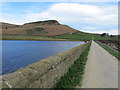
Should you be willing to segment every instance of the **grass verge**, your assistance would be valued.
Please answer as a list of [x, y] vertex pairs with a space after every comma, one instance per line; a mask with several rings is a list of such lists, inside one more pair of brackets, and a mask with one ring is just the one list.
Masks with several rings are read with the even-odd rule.
[[99, 42], [97, 42], [98, 44], [106, 50], [111, 54], [120, 60], [120, 53], [116, 51], [111, 48], [110, 48], [103, 44]]
[[5, 40], [33, 40], [46, 41], [69, 41], [65, 39], [57, 39], [46, 36], [38, 36], [30, 35], [32, 36], [28, 35], [0, 35], [2, 38], [0, 39]]
[[77, 85], [81, 85], [82, 78], [83, 76], [86, 63], [87, 59], [88, 53], [90, 46], [91, 42], [89, 45], [82, 54], [81, 56], [80, 54], [80, 56], [74, 63], [70, 68], [69, 70], [61, 79], [57, 84], [55, 88], [73, 88], [77, 86]]

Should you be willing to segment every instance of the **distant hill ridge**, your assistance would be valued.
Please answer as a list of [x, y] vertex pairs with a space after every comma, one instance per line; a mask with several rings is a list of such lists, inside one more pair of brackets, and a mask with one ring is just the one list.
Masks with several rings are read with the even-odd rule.
[[2, 23], [2, 34], [10, 34], [14, 35], [12, 34], [17, 35], [39, 35], [48, 36], [59, 35], [67, 33], [74, 33], [79, 32], [79, 31], [72, 28], [66, 25], [63, 25], [58, 22], [59, 21], [53, 20], [48, 20], [46, 21], [41, 21], [26, 23], [22, 25], [17, 25], [6, 23]]
[[26, 23], [23, 25], [29, 24], [33, 24], [46, 25], [60, 25], [60, 23], [58, 21], [54, 20], [49, 20], [45, 21], [40, 21], [34, 22]]

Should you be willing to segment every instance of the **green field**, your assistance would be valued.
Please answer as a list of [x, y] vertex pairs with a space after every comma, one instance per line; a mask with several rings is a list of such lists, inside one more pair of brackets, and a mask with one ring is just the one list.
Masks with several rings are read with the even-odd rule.
[[111, 48], [110, 48], [103, 44], [99, 42], [97, 42], [98, 44], [106, 50], [111, 54], [120, 60], [120, 53], [116, 51]]
[[2, 35], [2, 39], [5, 40], [65, 40], [66, 42], [66, 40], [70, 41], [74, 41], [75, 39], [75, 41], [88, 40], [93, 40], [91, 39], [98, 40], [118, 40], [118, 37], [116, 36], [112, 37], [108, 36], [102, 36], [99, 34], [93, 34], [81, 32], [77, 32], [79, 33], [74, 33], [70, 35], [71, 34], [67, 34], [52, 36], [42, 36], [28, 35]]
[[77, 32], [79, 33], [73, 33], [72, 35], [68, 34], [61, 35], [53, 36], [51, 37], [56, 38], [68, 39], [77, 40], [91, 40], [93, 38], [95, 40], [118, 40], [118, 37], [113, 36], [115, 37], [106, 36], [102, 36], [99, 34], [93, 34], [81, 32]]
[[46, 36], [39, 36], [25, 35], [0, 35], [0, 37], [3, 37], [0, 39], [5, 40], [38, 40], [43, 41], [41, 40], [45, 41], [43, 40], [50, 41], [66, 41], [66, 39], [58, 39]]

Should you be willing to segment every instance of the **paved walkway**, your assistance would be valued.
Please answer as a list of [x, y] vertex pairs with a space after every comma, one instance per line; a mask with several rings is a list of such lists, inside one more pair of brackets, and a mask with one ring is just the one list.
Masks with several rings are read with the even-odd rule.
[[90, 51], [89, 52], [88, 59], [86, 67], [84, 76], [82, 86], [82, 88], [118, 88], [118, 59], [117, 59], [106, 51], [106, 50], [99, 46], [98, 44], [93, 41], [91, 45]]

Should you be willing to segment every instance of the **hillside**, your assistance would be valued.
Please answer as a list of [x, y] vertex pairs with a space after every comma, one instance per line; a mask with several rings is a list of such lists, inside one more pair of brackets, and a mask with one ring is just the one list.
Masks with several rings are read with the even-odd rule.
[[2, 23], [2, 38], [0, 39], [7, 40], [79, 40], [77, 41], [82, 40], [92, 40], [90, 39], [99, 40], [118, 40], [118, 36], [115, 36], [115, 35], [111, 37], [112, 36], [102, 36], [99, 34], [86, 33], [81, 31], [78, 31], [66, 25], [63, 25], [58, 22], [59, 21], [53, 20], [50, 20], [46, 21], [42, 21], [26, 23], [22, 25], [17, 25], [5, 23]]
[[2, 29], [4, 30], [10, 28], [8, 29], [12, 28], [15, 28], [20, 26], [18, 25], [12, 24], [1, 22], [0, 23], [2, 23]]
[[22, 25], [15, 25], [6, 23], [2, 23], [2, 34], [4, 35], [8, 34], [7, 35], [9, 34], [10, 35], [35, 35], [48, 36], [59, 35], [69, 33], [71, 33], [80, 32], [66, 25], [63, 25], [58, 22], [59, 21], [53, 20], [49, 20], [47, 21], [42, 21], [34, 22], [26, 23]]

